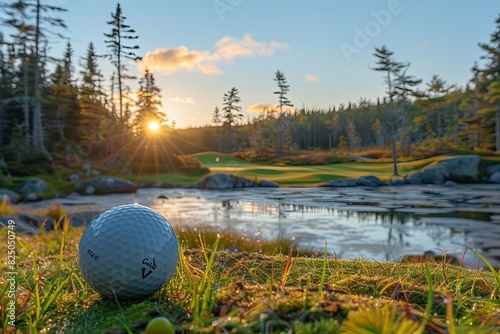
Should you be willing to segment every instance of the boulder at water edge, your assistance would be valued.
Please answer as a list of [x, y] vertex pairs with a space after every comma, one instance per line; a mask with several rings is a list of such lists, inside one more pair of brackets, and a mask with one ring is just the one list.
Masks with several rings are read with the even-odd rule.
[[46, 183], [43, 179], [34, 177], [26, 180], [18, 190], [19, 193], [32, 193], [43, 192], [48, 191], [48, 187]]
[[231, 175], [224, 173], [217, 173], [215, 174], [209, 175], [205, 177], [199, 182], [198, 187], [201, 189], [222, 189], [243, 188], [259, 186], [255, 182], [248, 180], [244, 178]]
[[6, 199], [7, 203], [16, 203], [20, 200], [20, 196], [16, 192], [6, 189], [0, 189], [0, 200], [3, 200], [3, 197], [6, 196]]
[[369, 176], [362, 176], [357, 179], [356, 183], [361, 186], [380, 186], [382, 185], [382, 181], [377, 177], [372, 175], [367, 175]]
[[489, 182], [493, 183], [500, 184], [500, 172], [495, 172], [497, 173], [493, 173], [489, 178]]
[[259, 182], [259, 186], [262, 187], [279, 187], [279, 185], [273, 182], [266, 179], [261, 179]]
[[[137, 191], [137, 185], [132, 182], [122, 178], [107, 176], [101, 176], [80, 181], [74, 185], [75, 191], [81, 194], [88, 194], [92, 193], [99, 194], [128, 193], [133, 193]], [[89, 191], [91, 189], [94, 191]]]
[[408, 184], [442, 184], [447, 180], [451, 180], [457, 182], [471, 182], [478, 181], [479, 175], [479, 168], [480, 160], [479, 156], [458, 156], [440, 160], [436, 165], [422, 169], [422, 170], [411, 173], [406, 177]]

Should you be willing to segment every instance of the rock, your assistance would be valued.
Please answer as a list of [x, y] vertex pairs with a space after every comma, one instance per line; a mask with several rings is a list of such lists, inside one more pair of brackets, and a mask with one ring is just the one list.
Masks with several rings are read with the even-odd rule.
[[357, 185], [356, 180], [350, 179], [338, 179], [334, 180], [331, 180], [324, 183], [319, 186], [328, 187], [356, 187]]
[[199, 188], [204, 189], [229, 189], [234, 188], [235, 184], [233, 177], [231, 175], [224, 173], [218, 173], [211, 175], [207, 176], [201, 180], [199, 184]]
[[450, 180], [446, 180], [448, 181], [444, 182], [443, 186], [452, 187], [454, 187], [458, 185], [456, 182]]
[[85, 189], [84, 194], [89, 195], [91, 195], [95, 194], [96, 190], [94, 186], [87, 186]]
[[48, 191], [48, 187], [46, 183], [43, 179], [33, 177], [26, 180], [23, 184], [18, 190], [19, 193], [30, 193], [35, 192], [33, 193], [39, 192], [43, 192]]
[[410, 174], [406, 177], [408, 184], [443, 184], [445, 181], [450, 180], [458, 182], [469, 182], [478, 181], [479, 168], [480, 158], [477, 156], [458, 156], [441, 160], [435, 165]]
[[421, 173], [420, 178], [421, 176], [421, 182], [425, 184], [443, 184], [445, 180], [445, 178], [450, 174], [448, 174], [445, 166], [441, 165], [436, 165], [438, 166], [433, 166], [429, 168], [424, 169]]
[[82, 169], [85, 169], [83, 170], [87, 171], [91, 169], [91, 165], [88, 163], [84, 163], [81, 165]]
[[43, 226], [47, 230], [52, 230], [54, 227], [54, 221], [51, 217], [42, 216], [27, 214], [14, 214], [10, 215], [2, 216], [1, 215], [0, 220], [4, 225], [7, 225], [9, 220], [15, 221], [15, 233], [21, 233], [31, 235], [35, 234], [39, 232], [39, 228]]
[[249, 180], [245, 180], [244, 187], [246, 188], [250, 187], [254, 187], [255, 185], [255, 183], [254, 182]]
[[88, 226], [100, 213], [101, 212], [89, 211], [80, 211], [82, 212], [77, 212], [71, 215], [69, 218], [71, 226], [78, 226], [76, 227], [83, 226]]
[[75, 182], [79, 179], [79, 175], [77, 173], [73, 173], [69, 175], [68, 179], [73, 182]]
[[486, 169], [487, 174], [491, 176], [491, 175], [496, 173], [499, 172], [500, 172], [500, 164], [495, 164], [497, 165], [488, 166]]
[[382, 184], [382, 182], [378, 177], [371, 175], [367, 176], [362, 176], [358, 178], [356, 182], [358, 185], [365, 186], [381, 186]]
[[441, 160], [437, 164], [444, 166], [446, 169], [447, 174], [446, 178], [458, 182], [472, 182], [478, 180], [479, 171], [480, 157], [478, 156], [458, 156], [450, 158]]
[[24, 200], [27, 202], [34, 202], [39, 200], [38, 196], [37, 195], [33, 193], [31, 193], [27, 194], [24, 198]]
[[270, 181], [266, 179], [260, 179], [258, 185], [261, 187], [279, 187], [279, 185], [274, 182]]
[[130, 181], [126, 180], [122, 178], [107, 176], [99, 176], [101, 177], [90, 178], [76, 183], [74, 187], [77, 192], [87, 194], [92, 191], [92, 186], [94, 189], [94, 194], [131, 193], [136, 192], [137, 188], [136, 184]]
[[248, 180], [244, 178], [231, 175], [224, 173], [217, 173], [215, 174], [209, 175], [203, 178], [199, 183], [197, 187], [201, 189], [227, 189], [249, 187], [254, 187], [256, 184], [252, 181]]
[[157, 196], [157, 199], [168, 199], [168, 197], [166, 195], [162, 194], [161, 194]]
[[397, 178], [392, 180], [391, 185], [396, 186], [406, 185], [406, 180], [403, 178]]
[[491, 183], [493, 183], [500, 184], [500, 172], [497, 172], [493, 173], [490, 177], [488, 181]]
[[15, 203], [19, 202], [20, 198], [20, 195], [13, 191], [6, 189], [1, 188], [0, 191], [0, 201], [3, 200], [3, 197], [6, 196], [7, 200], [6, 199], [7, 203]]
[[421, 174], [423, 173], [416, 171], [418, 172], [414, 172], [408, 175], [406, 178], [408, 184], [422, 184], [422, 179]]

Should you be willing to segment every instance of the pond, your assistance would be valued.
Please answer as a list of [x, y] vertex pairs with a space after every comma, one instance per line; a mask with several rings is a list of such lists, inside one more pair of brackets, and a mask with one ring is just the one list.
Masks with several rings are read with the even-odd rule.
[[[420, 254], [428, 250], [440, 254], [445, 251], [461, 259], [467, 244], [476, 249], [496, 266], [500, 260], [500, 186], [482, 184], [449, 186], [411, 185], [400, 187], [308, 188], [252, 188], [235, 190], [215, 191], [176, 188], [172, 189], [140, 189], [134, 194], [94, 196], [72, 196], [29, 204], [29, 206], [46, 206], [53, 202], [61, 203], [68, 211], [103, 210], [116, 205], [134, 202], [149, 206], [164, 215], [176, 229], [196, 228], [217, 231], [232, 231], [249, 238], [270, 240], [280, 238], [292, 239], [298, 248], [322, 252], [326, 242], [330, 255], [345, 259], [364, 258], [378, 261], [399, 260], [403, 255]], [[485, 266], [470, 250], [465, 253], [465, 265], [472, 268]]]

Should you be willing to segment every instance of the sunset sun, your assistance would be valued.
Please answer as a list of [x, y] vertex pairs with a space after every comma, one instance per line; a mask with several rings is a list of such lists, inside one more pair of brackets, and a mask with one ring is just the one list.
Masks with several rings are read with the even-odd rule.
[[159, 125], [158, 122], [155, 121], [151, 121], [148, 125], [149, 129], [152, 131], [157, 131], [159, 129]]

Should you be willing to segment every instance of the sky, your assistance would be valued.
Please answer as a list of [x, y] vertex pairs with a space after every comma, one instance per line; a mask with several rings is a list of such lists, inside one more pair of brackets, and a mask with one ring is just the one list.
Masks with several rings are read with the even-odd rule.
[[[471, 68], [483, 53], [478, 46], [478, 42], [487, 42], [495, 29], [495, 21], [500, 13], [500, 3], [496, 0], [417, 0], [323, 0], [302, 1], [294, 0], [144, 0], [121, 0], [121, 5], [126, 22], [139, 34], [137, 54], [144, 60], [129, 64], [130, 74], [140, 76], [146, 67], [151, 70], [161, 91], [163, 112], [181, 128], [210, 124], [215, 106], [222, 107], [223, 94], [235, 86], [240, 92], [242, 110], [245, 118], [258, 116], [263, 107], [277, 104], [275, 73], [278, 69], [283, 72], [290, 86], [288, 96], [295, 107], [325, 108], [366, 98], [374, 101], [385, 94], [382, 75], [370, 69], [375, 65], [374, 48], [384, 45], [393, 51], [395, 60], [411, 63], [408, 73], [428, 82], [435, 73], [448, 82], [464, 87], [471, 77]], [[71, 40], [77, 64], [92, 40], [99, 54], [107, 53], [103, 33], [111, 31], [108, 24], [117, 2], [98, 0], [46, 0], [46, 2], [66, 8], [68, 12], [61, 14], [69, 28], [65, 33]], [[63, 53], [64, 41], [55, 41], [51, 51], [54, 55]], [[112, 71], [111, 63], [103, 59], [99, 66], [108, 77]], [[134, 90], [138, 89], [137, 79], [126, 82]]]

